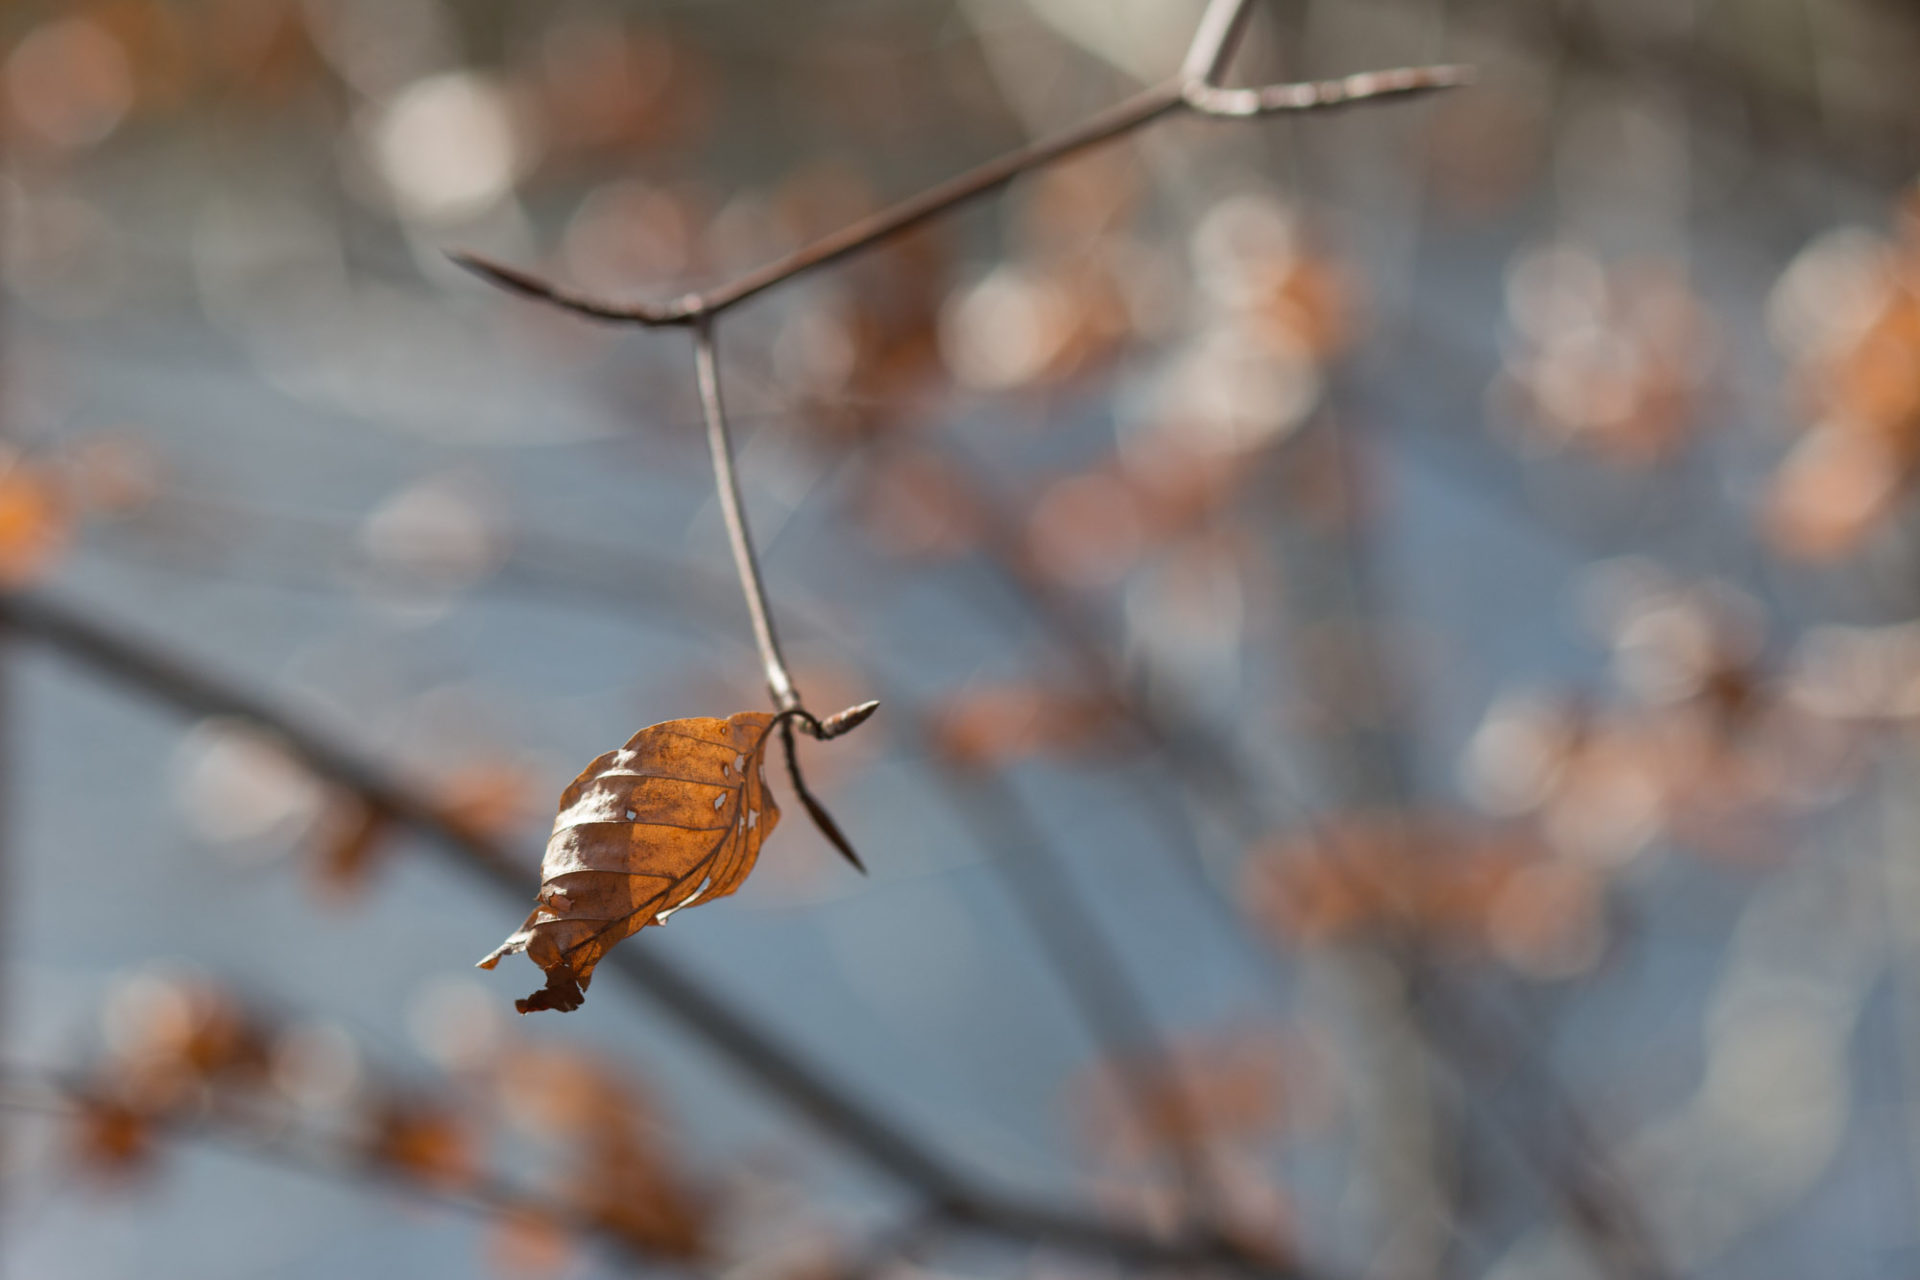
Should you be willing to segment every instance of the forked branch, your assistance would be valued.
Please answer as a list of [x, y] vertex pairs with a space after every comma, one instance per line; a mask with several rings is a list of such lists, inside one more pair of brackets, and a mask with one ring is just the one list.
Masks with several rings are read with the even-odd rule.
[[[866, 249], [1008, 183], [1021, 174], [1134, 130], [1181, 108], [1203, 116], [1248, 117], [1283, 111], [1319, 109], [1442, 89], [1465, 83], [1471, 73], [1460, 66], [1441, 65], [1362, 73], [1335, 80], [1229, 90], [1216, 83], [1233, 57], [1251, 12], [1251, 0], [1210, 0], [1176, 78], [1148, 89], [1065, 130], [1005, 154], [843, 228], [721, 286], [662, 304], [619, 304], [568, 290], [527, 272], [468, 253], [454, 253], [454, 260], [496, 285], [592, 319], [649, 326], [686, 325], [693, 328], [699, 391], [721, 508], [771, 698], [780, 713], [793, 713], [803, 705], [783, 659], [747, 524], [722, 401], [713, 327], [718, 314], [770, 288]], [[795, 788], [822, 832], [857, 868], [861, 864], [835, 823], [809, 792], [801, 778], [790, 720], [783, 727], [782, 739]], [[820, 722], [808, 716], [816, 738]]]
[[1183, 109], [1207, 117], [1242, 118], [1281, 112], [1326, 109], [1456, 87], [1472, 79], [1470, 67], [1435, 65], [1366, 72], [1331, 80], [1229, 90], [1216, 84], [1236, 48], [1251, 8], [1251, 0], [1214, 0], [1204, 15], [1178, 78], [1153, 86], [1073, 126], [1002, 155], [844, 227], [722, 285], [663, 303], [621, 303], [570, 290], [527, 272], [469, 252], [453, 252], [454, 261], [500, 287], [595, 320], [645, 326], [698, 325], [737, 304], [807, 272], [860, 252], [1004, 185], [1024, 173], [1131, 132], [1163, 116]]

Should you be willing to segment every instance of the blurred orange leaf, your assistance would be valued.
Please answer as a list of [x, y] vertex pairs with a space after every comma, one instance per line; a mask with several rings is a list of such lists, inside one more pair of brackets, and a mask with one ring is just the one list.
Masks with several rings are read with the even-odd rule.
[[423, 1185], [441, 1189], [456, 1189], [473, 1182], [479, 1166], [468, 1129], [453, 1112], [416, 1098], [395, 1098], [375, 1110], [369, 1154], [374, 1163], [402, 1173]]
[[1029, 755], [1071, 756], [1124, 740], [1125, 721], [1120, 710], [1111, 701], [1095, 694], [1053, 691], [1036, 685], [1016, 683], [974, 688], [946, 700], [930, 712], [926, 728], [932, 747], [953, 763], [966, 767], [996, 766]]
[[676, 1257], [695, 1257], [704, 1247], [707, 1216], [704, 1196], [683, 1184], [661, 1138], [658, 1115], [637, 1082], [600, 1057], [571, 1048], [545, 1045], [519, 1047], [502, 1062], [501, 1091], [516, 1125], [529, 1134], [559, 1142], [569, 1161], [561, 1202], [578, 1213], [578, 1218], [653, 1253]]
[[1259, 1142], [1280, 1128], [1286, 1113], [1286, 1047], [1276, 1036], [1256, 1031], [1239, 1030], [1190, 1036], [1168, 1045], [1164, 1053], [1101, 1061], [1075, 1079], [1070, 1091], [1091, 1148], [1107, 1162], [1130, 1165], [1150, 1161], [1158, 1150]]
[[126, 1092], [146, 1106], [172, 1105], [201, 1086], [216, 1083], [249, 1085], [265, 1078], [271, 1067], [271, 1034], [264, 1022], [231, 993], [206, 981], [188, 980], [156, 982], [128, 1000], [117, 1016], [117, 1069]]
[[538, 1214], [508, 1214], [498, 1216], [493, 1223], [489, 1253], [499, 1270], [512, 1275], [548, 1275], [562, 1272], [572, 1258], [572, 1243], [563, 1224]]
[[480, 761], [462, 768], [446, 779], [441, 791], [443, 803], [467, 829], [489, 838], [510, 836], [530, 813], [533, 781], [527, 769], [511, 761]]
[[324, 888], [344, 894], [353, 893], [363, 886], [383, 837], [388, 833], [390, 822], [387, 815], [356, 798], [344, 797], [323, 819], [317, 845], [316, 872]]
[[146, 1115], [120, 1102], [90, 1094], [76, 1096], [75, 1126], [70, 1139], [76, 1162], [88, 1173], [107, 1179], [122, 1179], [145, 1170], [152, 1162], [154, 1145], [151, 1121]]
[[1484, 940], [1487, 915], [1512, 875], [1542, 860], [1546, 851], [1528, 836], [1439, 814], [1362, 813], [1346, 816], [1321, 829], [1266, 850], [1248, 863], [1246, 889], [1250, 908], [1279, 936], [1311, 943], [1329, 941], [1384, 928], [1412, 928], [1435, 941], [1476, 945]]
[[67, 503], [48, 473], [43, 468], [18, 460], [0, 472], [0, 585], [19, 586], [37, 578], [61, 555], [70, 540], [71, 525]]
[[664, 722], [641, 730], [620, 749], [597, 758], [565, 791], [543, 861], [539, 904], [519, 929], [479, 964], [491, 969], [502, 956], [523, 951], [547, 973], [546, 987], [515, 1004], [522, 1013], [543, 1009], [571, 1010], [579, 1007], [595, 966], [615, 943], [685, 907], [733, 893], [752, 869], [763, 841], [778, 821], [779, 811], [765, 784], [762, 764], [776, 718], [766, 712], [746, 712], [725, 719], [701, 718]]
[[705, 1247], [706, 1210], [701, 1200], [678, 1184], [647, 1143], [628, 1130], [608, 1130], [588, 1142], [575, 1195], [592, 1221], [607, 1231], [646, 1251], [668, 1257], [689, 1258], [700, 1256]]

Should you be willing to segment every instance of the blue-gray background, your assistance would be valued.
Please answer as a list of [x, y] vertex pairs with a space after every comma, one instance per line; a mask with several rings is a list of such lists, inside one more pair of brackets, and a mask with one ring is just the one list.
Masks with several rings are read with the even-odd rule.
[[[507, 762], [531, 779], [523, 848], [531, 894], [547, 804], [580, 764], [648, 722], [755, 705], [758, 673], [707, 479], [684, 334], [598, 331], [491, 292], [438, 256], [458, 244], [546, 265], [582, 208], [604, 187], [699, 191], [710, 274], [753, 264], [791, 239], [764, 211], [779, 182], [809, 168], [864, 182], [855, 211], [1081, 115], [1177, 65], [1195, 4], [992, 0], [962, 4], [310, 2], [259, 6], [311, 47], [312, 78], [268, 93], [240, 76], [154, 106], [140, 89], [103, 125], [36, 122], [25, 72], [11, 72], [4, 420], [30, 454], [102, 436], [139, 442], [159, 490], [133, 515], [86, 520], [37, 586], [218, 669], [422, 780]], [[1404, 735], [1426, 800], [1462, 806], [1458, 762], [1494, 698], [1513, 687], [1606, 686], [1608, 654], [1576, 608], [1585, 570], [1625, 553], [1745, 583], [1782, 628], [1861, 617], [1842, 578], [1756, 564], [1750, 511], [1796, 412], [1763, 319], [1770, 289], [1802, 246], [1835, 226], [1887, 227], [1912, 152], [1909, 19], [1865, 0], [1556, 6], [1574, 17], [1556, 34], [1521, 4], [1299, 2], [1264, 6], [1253, 63], [1308, 76], [1445, 58], [1479, 62], [1482, 93], [1503, 95], [1513, 175], [1481, 204], [1441, 193], [1433, 101], [1250, 125], [1173, 121], [1120, 145], [1142, 190], [1134, 232], [1167, 284], [1164, 323], [1105, 370], [1036, 391], [923, 386], [912, 429], [955, 440], [1013, 495], [1110, 450], [1196, 323], [1188, 242], [1218, 201], [1249, 195], [1295, 212], [1364, 284], [1365, 335], [1326, 372], [1316, 405], [1367, 443], [1372, 582], [1416, 673]], [[1661, 852], [1621, 876], [1617, 954], [1573, 983], [1502, 987], [1615, 1148], [1679, 1187], [1675, 1250], [1702, 1276], [1903, 1275], [1916, 1257], [1897, 925], [1873, 910], [1891, 800], [1843, 804], [1814, 824], [1812, 855], [1760, 871]], [[523, 961], [472, 971], [522, 911], [399, 834], [360, 896], [329, 901], [303, 863], [317, 800], [213, 725], [194, 725], [38, 649], [7, 653], [3, 1044], [9, 1064], [85, 1063], [114, 990], [156, 963], [216, 976], [296, 1017], [347, 1029], [373, 1061], [428, 1072], [437, 1026], [498, 1016], [532, 979]], [[1088, 1148], [1071, 1096], [1098, 1055], [1000, 885], [886, 712], [843, 746], [817, 749], [823, 790], [874, 874], [843, 870], [794, 806], [740, 895], [645, 936], [908, 1127], [1009, 1188], [1084, 1191]], [[852, 701], [884, 688], [911, 702], [1061, 668], [1061, 658], [976, 557], [902, 558], [854, 517], [855, 469], [806, 444], [778, 371], [782, 335], [850, 286], [830, 273], [748, 306], [722, 335], [749, 505], [803, 685]], [[0, 1272], [17, 1277], [472, 1275], [490, 1265], [484, 1226], [421, 1199], [268, 1167], [202, 1143], [170, 1149], [164, 1177], [103, 1193], [71, 1173], [53, 1120], [8, 1113]], [[1560, 238], [1681, 262], [1718, 324], [1717, 378], [1685, 466], [1638, 475], [1514, 450], [1487, 408], [1510, 328], [1502, 289], [1514, 254]], [[1337, 986], [1235, 934], [1166, 854], [1141, 795], [1186, 808], [1223, 886], [1241, 850], [1149, 754], [1021, 764], [1012, 773], [1169, 1036], [1338, 1022]], [[618, 1052], [649, 1080], [690, 1163], [734, 1184], [772, 1235], [883, 1221], [901, 1199], [608, 979], [580, 1013], [507, 1025], [499, 1034], [577, 1039]], [[1093, 606], [1113, 649], [1166, 675], [1271, 774], [1274, 813], [1315, 785], [1285, 710], [1299, 697], [1277, 637], [1288, 589], [1256, 581], [1257, 555], [1209, 623], [1155, 628], [1152, 592], [1123, 581]], [[527, 119], [527, 82], [624, 23], [672, 50], [629, 74], [664, 77], [705, 114], [645, 139], [563, 153]], [[1270, 1144], [1306, 1249], [1364, 1270], [1385, 1238], [1345, 1119]], [[1834, 1038], [1802, 1053], [1783, 1014], [1760, 1081], [1707, 1096], [1712, 1039], [1740, 947], [1761, 948]], [[1447, 1265], [1454, 1275], [1582, 1276], [1526, 1202], [1484, 1216]], [[16, 4], [0, 18], [16, 52], [59, 22], [95, 23], [146, 81], [137, 8]], [[951, 287], [963, 289], [1007, 256], [1007, 203], [956, 218]], [[1813, 1116], [1782, 1139], [1699, 1116], [1742, 1105]], [[1744, 1189], [1743, 1164], [1780, 1160], [1779, 1140], [1805, 1157], [1780, 1191]], [[1059, 1264], [961, 1252], [942, 1264], [962, 1273]], [[269, 22], [180, 5], [179, 31]], [[445, 101], [402, 129], [407, 95], [438, 76]], [[642, 260], [611, 292], [670, 291]]]

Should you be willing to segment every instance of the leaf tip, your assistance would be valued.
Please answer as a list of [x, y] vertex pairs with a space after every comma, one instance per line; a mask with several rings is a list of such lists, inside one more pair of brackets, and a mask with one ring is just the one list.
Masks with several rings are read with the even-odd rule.
[[576, 979], [570, 967], [562, 963], [546, 971], [546, 986], [524, 998], [515, 1001], [515, 1009], [523, 1015], [540, 1010], [553, 1010], [563, 1012], [577, 1010], [584, 1002], [583, 982]]

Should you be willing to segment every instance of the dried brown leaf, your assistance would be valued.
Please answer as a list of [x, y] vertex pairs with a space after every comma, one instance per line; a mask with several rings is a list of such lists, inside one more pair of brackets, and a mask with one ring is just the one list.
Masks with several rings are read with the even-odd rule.
[[596, 965], [615, 943], [681, 909], [733, 893], [745, 879], [780, 815], [763, 775], [765, 751], [777, 718], [769, 712], [746, 712], [725, 719], [699, 718], [664, 722], [639, 731], [626, 745], [595, 760], [565, 791], [543, 861], [539, 904], [519, 929], [479, 964], [491, 969], [503, 955], [523, 951], [546, 972], [547, 986], [515, 1005], [521, 1011], [578, 1008]]

